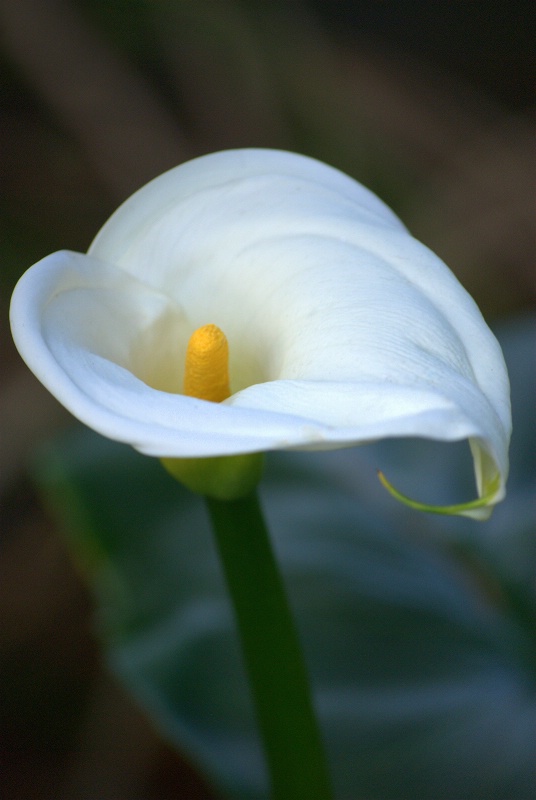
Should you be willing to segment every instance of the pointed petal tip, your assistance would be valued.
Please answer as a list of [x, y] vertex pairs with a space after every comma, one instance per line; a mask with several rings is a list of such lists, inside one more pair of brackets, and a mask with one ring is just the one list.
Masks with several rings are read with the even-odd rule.
[[500, 485], [500, 477], [497, 473], [495, 478], [490, 484], [486, 494], [474, 500], [465, 503], [443, 506], [429, 505], [412, 499], [398, 491], [386, 477], [382, 471], [378, 469], [377, 472], [379, 480], [386, 490], [397, 500], [403, 504], [415, 510], [442, 515], [447, 515], [451, 516], [458, 515], [481, 521], [489, 519], [493, 510], [493, 505], [497, 502]]

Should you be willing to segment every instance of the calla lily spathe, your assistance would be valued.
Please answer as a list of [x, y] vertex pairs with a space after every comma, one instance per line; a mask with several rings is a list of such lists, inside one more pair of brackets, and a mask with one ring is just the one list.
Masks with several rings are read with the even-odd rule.
[[[103, 226], [86, 255], [63, 251], [48, 256], [24, 274], [14, 292], [11, 313], [13, 335], [21, 355], [42, 383], [78, 418], [105, 436], [126, 442], [147, 455], [171, 458], [217, 456], [278, 449], [342, 447], [389, 437], [423, 437], [445, 441], [470, 440], [479, 494], [494, 504], [504, 496], [511, 424], [508, 379], [500, 348], [473, 301], [441, 260], [411, 236], [395, 215], [372, 193], [339, 171], [306, 157], [281, 151], [246, 149], [218, 153], [192, 160], [158, 177], [129, 198]], [[181, 395], [185, 352], [190, 333], [208, 322], [218, 325], [229, 338], [231, 396], [219, 405]]]

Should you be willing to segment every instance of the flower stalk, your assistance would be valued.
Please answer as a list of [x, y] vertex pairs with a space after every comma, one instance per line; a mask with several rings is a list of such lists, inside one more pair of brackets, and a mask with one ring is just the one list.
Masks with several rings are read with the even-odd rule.
[[207, 497], [207, 504], [228, 588], [233, 604], [262, 741], [264, 746], [273, 800], [295, 800], [300, 797], [312, 800], [330, 800], [332, 795], [320, 731], [315, 716], [307, 672], [296, 629], [288, 603], [284, 586], [272, 549], [259, 502], [254, 493], [244, 498], [227, 502]]

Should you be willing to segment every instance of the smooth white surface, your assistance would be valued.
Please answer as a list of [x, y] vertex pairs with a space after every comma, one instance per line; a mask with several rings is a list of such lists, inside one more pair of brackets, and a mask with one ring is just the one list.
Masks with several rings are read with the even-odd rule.
[[[492, 503], [502, 498], [508, 470], [508, 445], [511, 428], [508, 379], [500, 348], [473, 301], [442, 262], [409, 234], [397, 217], [371, 192], [336, 170], [304, 156], [269, 150], [238, 150], [213, 154], [181, 165], [148, 184], [123, 204], [99, 232], [87, 255], [63, 251], [44, 258], [22, 277], [12, 298], [12, 333], [23, 359], [46, 387], [78, 418], [107, 437], [127, 442], [148, 455], [175, 457], [208, 456], [279, 449], [348, 446], [387, 437], [415, 436], [441, 440], [470, 439], [479, 493], [485, 495], [499, 471], [502, 480]], [[213, 322], [224, 330], [230, 342], [232, 397], [219, 406], [180, 395], [186, 341], [196, 327]]]

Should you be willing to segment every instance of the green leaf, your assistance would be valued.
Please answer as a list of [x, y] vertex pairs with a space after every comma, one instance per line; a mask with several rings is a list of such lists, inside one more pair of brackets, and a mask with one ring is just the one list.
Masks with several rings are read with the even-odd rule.
[[[491, 522], [480, 525], [469, 520], [428, 517], [387, 501], [373, 468], [384, 467], [398, 484], [413, 476], [416, 486], [428, 492], [430, 480], [456, 483], [459, 450], [426, 444], [400, 441], [395, 452], [387, 444], [322, 454], [285, 454], [269, 456], [261, 494], [308, 662], [337, 793], [340, 798], [370, 797], [376, 800], [477, 800], [530, 799], [533, 789], [533, 749], [536, 724], [536, 656], [534, 618], [534, 508], [523, 501], [534, 475], [534, 434], [527, 392], [513, 404], [518, 427], [512, 452], [512, 475], [507, 500], [497, 507]], [[47, 446], [40, 459], [39, 484], [62, 522], [72, 551], [95, 591], [98, 629], [110, 664], [170, 740], [190, 755], [217, 786], [234, 798], [265, 798], [266, 780], [234, 623], [202, 501], [176, 484], [158, 462], [80, 428]], [[526, 354], [516, 336], [512, 348], [514, 393]]]
[[[482, 593], [477, 582], [432, 547], [392, 533], [356, 505], [353, 494], [340, 489], [321, 457], [302, 455], [272, 457], [265, 486], [265, 502], [311, 670], [337, 788], [341, 797], [362, 795], [383, 798], [524, 797], [529, 785], [530, 727], [534, 722], [533, 688], [523, 631]], [[47, 451], [41, 481], [58, 512], [64, 517], [71, 544], [98, 597], [98, 624], [111, 664], [172, 740], [188, 752], [217, 784], [237, 797], [264, 797], [264, 773], [232, 616], [202, 505], [167, 476], [160, 464], [81, 429]]]

